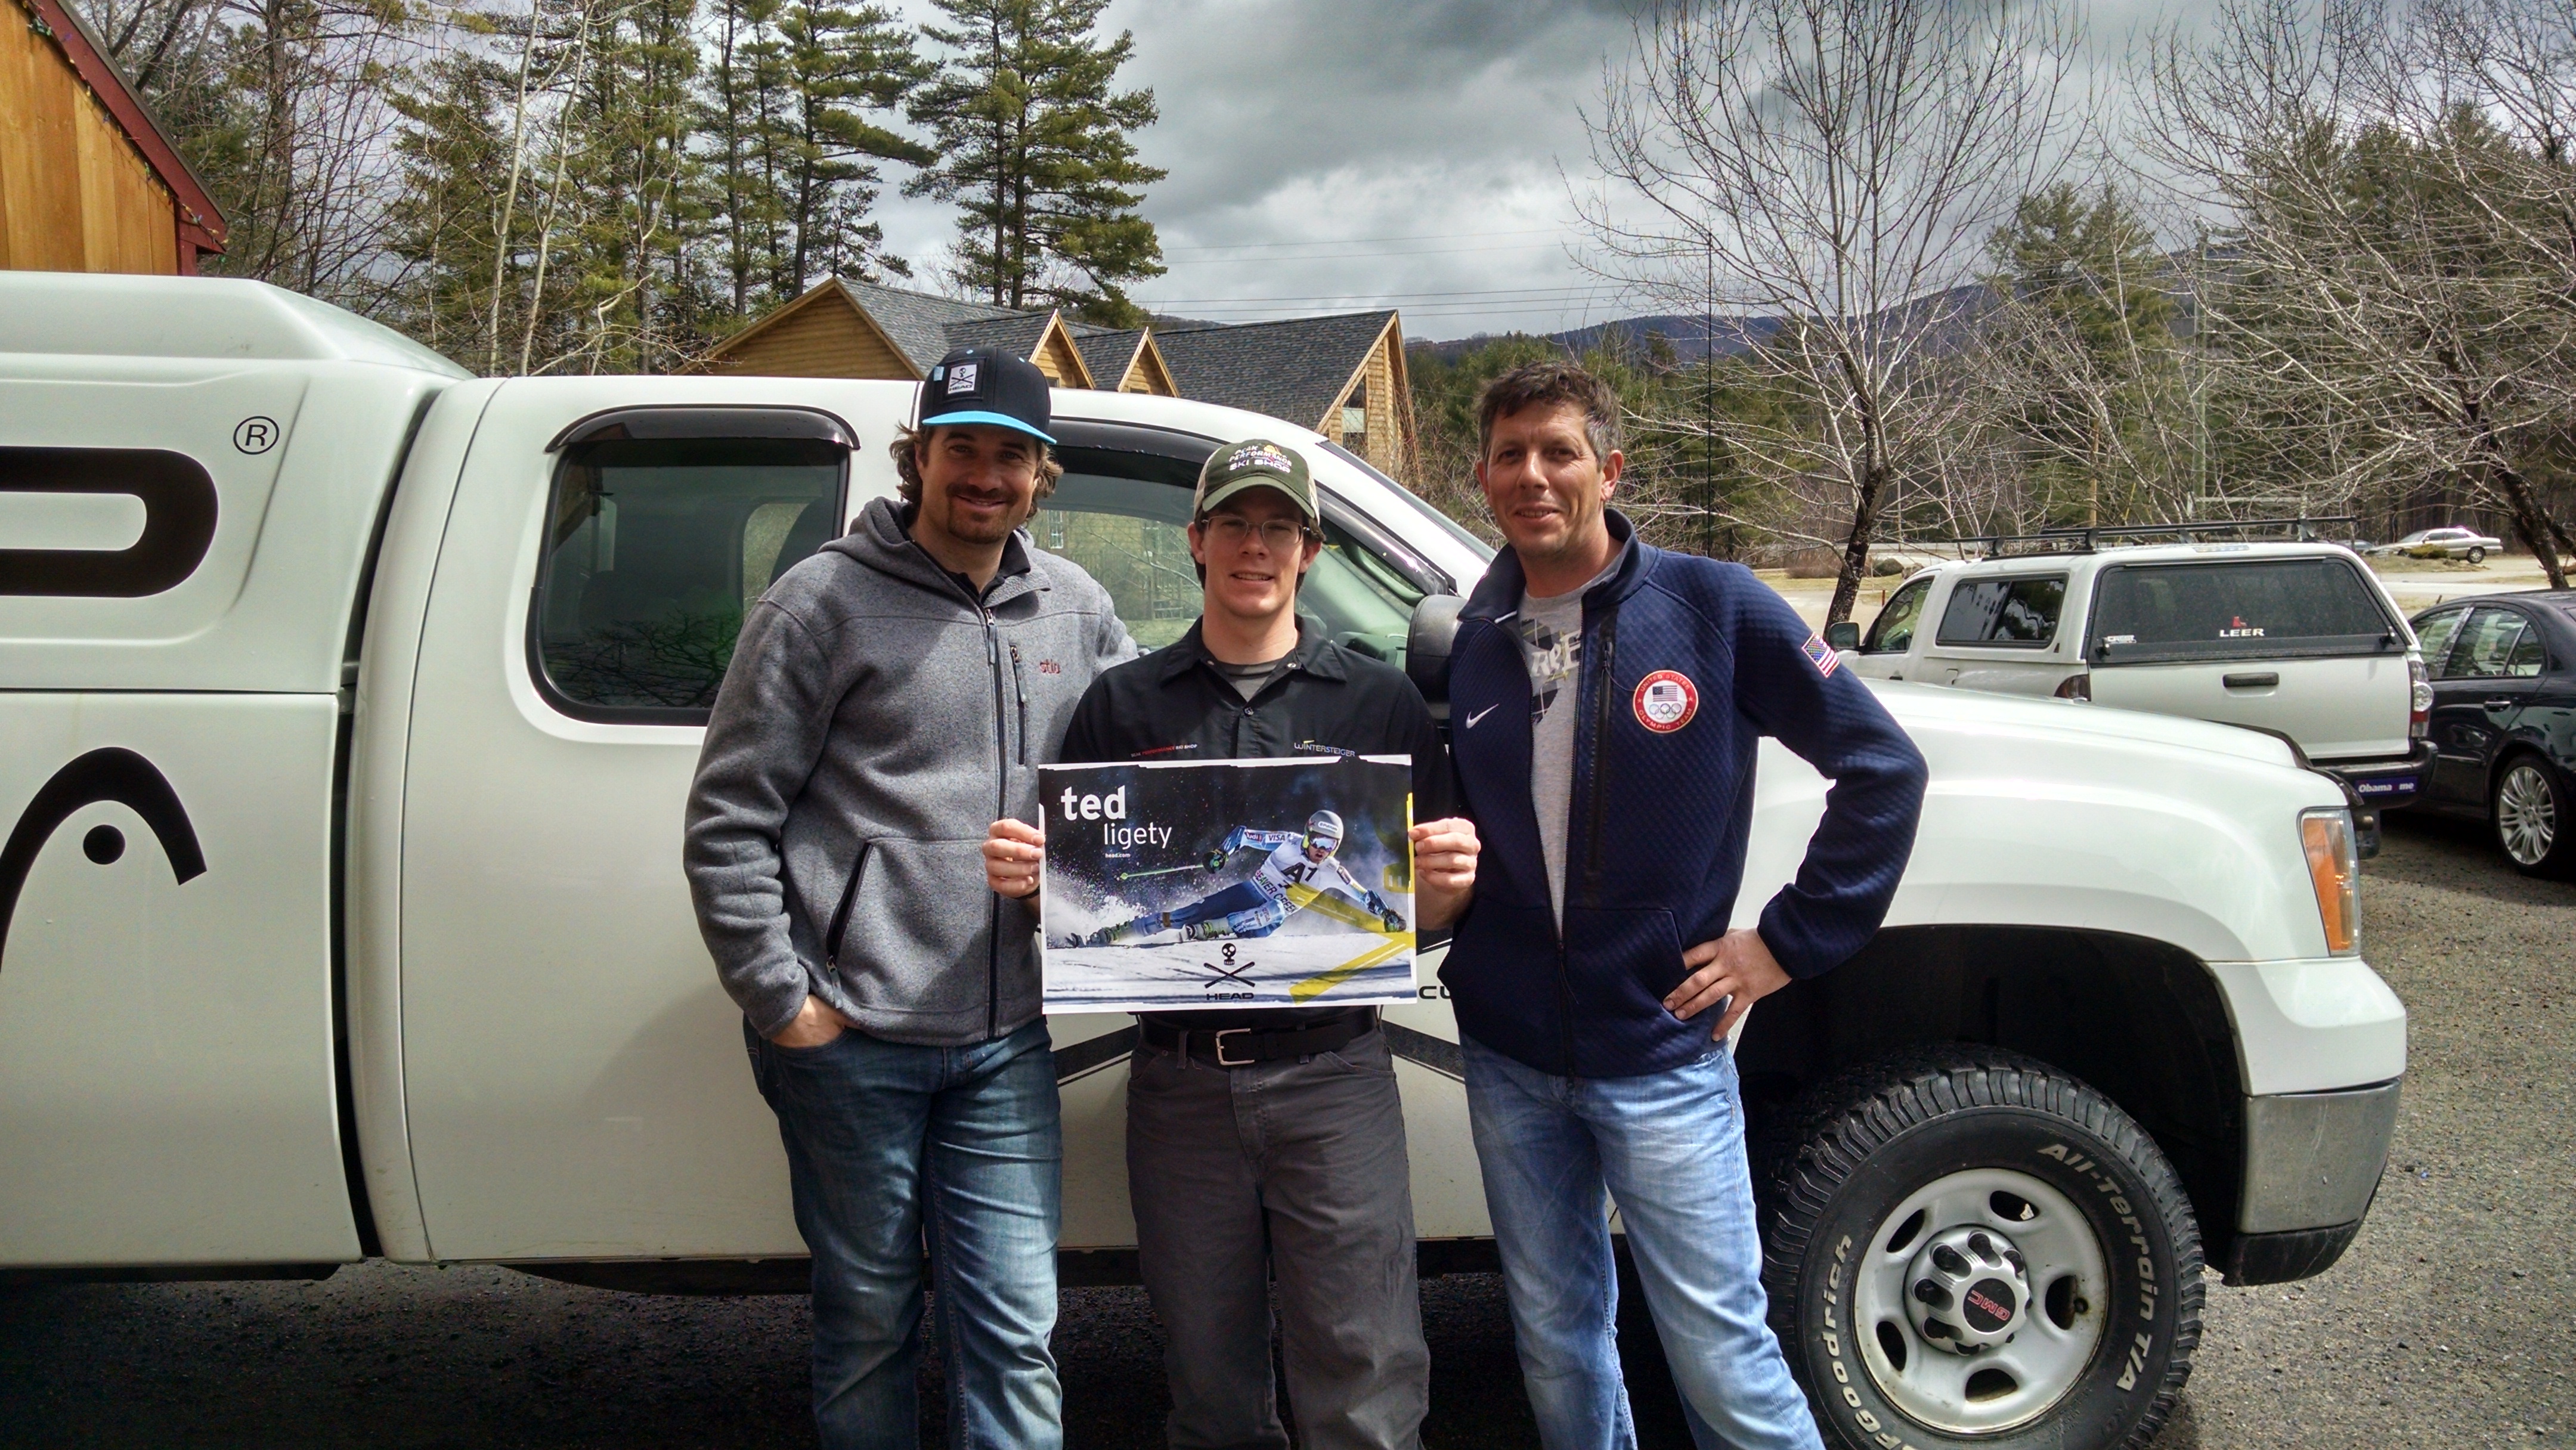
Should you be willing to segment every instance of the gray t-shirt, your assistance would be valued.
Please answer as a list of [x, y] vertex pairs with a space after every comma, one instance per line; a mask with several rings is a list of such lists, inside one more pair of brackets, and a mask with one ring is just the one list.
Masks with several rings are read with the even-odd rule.
[[1235, 664], [1217, 660], [1210, 656], [1209, 662], [1237, 691], [1248, 702], [1257, 695], [1288, 661], [1288, 655], [1269, 661], [1250, 664]]
[[1515, 619], [1531, 683], [1532, 759], [1531, 792], [1556, 919], [1562, 927], [1572, 768], [1578, 716], [1584, 595], [1610, 577], [1621, 566], [1627, 546], [1624, 542], [1601, 572], [1581, 587], [1561, 595], [1543, 598], [1524, 593]]

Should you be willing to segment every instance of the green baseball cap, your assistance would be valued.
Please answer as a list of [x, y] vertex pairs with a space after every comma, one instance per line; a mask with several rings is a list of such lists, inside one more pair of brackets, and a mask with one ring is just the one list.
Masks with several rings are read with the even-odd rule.
[[1320, 505], [1306, 460], [1294, 450], [1268, 440], [1250, 439], [1221, 447], [1202, 468], [1193, 501], [1192, 518], [1203, 518], [1228, 499], [1254, 488], [1271, 487], [1290, 497], [1311, 526], [1321, 524]]

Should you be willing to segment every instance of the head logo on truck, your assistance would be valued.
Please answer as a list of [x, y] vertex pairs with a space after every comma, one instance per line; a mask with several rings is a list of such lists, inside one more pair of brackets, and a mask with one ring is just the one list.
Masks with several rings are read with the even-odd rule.
[[158, 449], [0, 447], [0, 492], [63, 495], [126, 495], [141, 500], [146, 517], [139, 538], [123, 549], [0, 548], [0, 595], [138, 598], [165, 592], [188, 579], [205, 559], [214, 537], [218, 513], [217, 487], [203, 466], [184, 454]]
[[[57, 771], [34, 795], [0, 851], [0, 962], [5, 962], [7, 936], [17, 901], [39, 853], [59, 825], [84, 806], [107, 801], [122, 803], [140, 815], [158, 840], [180, 885], [207, 871], [202, 851], [184, 806], [162, 773], [140, 754], [119, 746], [88, 751]], [[109, 864], [123, 854], [122, 835], [111, 826], [99, 826], [84, 839], [84, 851], [95, 863]]]

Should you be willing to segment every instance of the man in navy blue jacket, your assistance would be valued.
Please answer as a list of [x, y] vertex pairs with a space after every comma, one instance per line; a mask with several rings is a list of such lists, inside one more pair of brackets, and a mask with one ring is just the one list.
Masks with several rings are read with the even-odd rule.
[[[1614, 1330], [1616, 1284], [1604, 1196], [1615, 1200], [1696, 1439], [1703, 1446], [1820, 1447], [1816, 1427], [1767, 1323], [1738, 1084], [1726, 1034], [1759, 997], [1845, 961], [1877, 931], [1909, 857], [1927, 773], [1920, 755], [1882, 707], [1782, 600], [1740, 566], [1650, 548], [1608, 504], [1621, 472], [1618, 399], [1570, 363], [1546, 361], [1502, 375], [1479, 398], [1479, 481], [1507, 543], [1463, 612], [1449, 667], [1453, 754], [1465, 802], [1485, 844], [1474, 896], [1442, 969], [1461, 1031], [1473, 1127], [1530, 1397], [1549, 1450], [1634, 1445]], [[1730, 929], [1748, 843], [1758, 737], [1775, 736], [1834, 783], [1801, 869], [1747, 928]]]

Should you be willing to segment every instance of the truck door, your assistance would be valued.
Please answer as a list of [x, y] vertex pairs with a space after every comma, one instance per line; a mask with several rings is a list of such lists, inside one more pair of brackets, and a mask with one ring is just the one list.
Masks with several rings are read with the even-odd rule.
[[720, 989], [698, 932], [681, 864], [683, 814], [705, 720], [747, 607], [784, 568], [843, 532], [854, 430], [837, 415], [806, 407], [623, 408], [564, 430], [564, 393], [541, 384], [498, 391], [461, 471], [422, 625], [403, 801], [400, 946], [403, 1067], [414, 1172], [431, 1251], [439, 1258], [497, 1259], [799, 1256], [805, 1251], [790, 1218], [775, 1123], [748, 1078], [738, 1012]]
[[1906, 583], [1886, 601], [1864, 635], [1853, 662], [1855, 671], [1866, 677], [1903, 680], [1934, 577], [1926, 576]]

